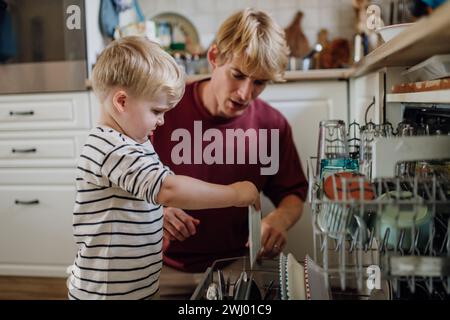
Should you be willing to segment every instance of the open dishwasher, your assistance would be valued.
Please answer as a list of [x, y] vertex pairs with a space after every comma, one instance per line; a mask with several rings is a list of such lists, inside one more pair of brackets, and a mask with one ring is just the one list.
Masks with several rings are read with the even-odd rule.
[[[443, 119], [436, 121], [436, 108], [432, 110], [433, 114], [428, 119], [423, 109], [413, 109], [406, 112], [411, 117], [396, 125], [367, 123], [362, 126], [354, 122], [348, 126], [340, 120], [323, 121], [320, 135], [318, 156], [310, 159], [308, 166], [309, 191], [308, 198], [312, 211], [314, 254], [310, 257], [298, 257], [283, 253], [275, 260], [261, 260], [259, 264], [251, 265], [252, 255], [227, 261], [216, 261], [205, 273], [203, 280], [190, 299], [231, 300], [356, 300], [375, 299], [380, 300], [403, 299], [450, 299], [450, 122]], [[231, 265], [223, 268], [223, 263]]]
[[[310, 160], [308, 168], [309, 186], [309, 200], [311, 204], [314, 238], [314, 261], [322, 267], [329, 288], [333, 288], [349, 298], [373, 298], [374, 292], [381, 289], [384, 299], [450, 299], [450, 241], [449, 237], [450, 215], [450, 138], [448, 121], [426, 122], [423, 114], [413, 120], [420, 119], [421, 124], [407, 119], [395, 127], [389, 123], [380, 124], [368, 123], [362, 126], [354, 122], [347, 128], [342, 120], [321, 121], [318, 156]], [[432, 128], [438, 122], [439, 128]], [[417, 115], [417, 111], [409, 114]]]

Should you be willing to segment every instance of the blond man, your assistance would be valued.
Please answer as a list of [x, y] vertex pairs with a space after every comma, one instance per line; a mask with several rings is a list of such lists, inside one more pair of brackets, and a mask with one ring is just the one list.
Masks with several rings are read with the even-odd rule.
[[90, 133], [77, 164], [77, 194], [73, 217], [73, 228], [78, 250], [68, 283], [70, 299], [150, 299], [158, 296], [159, 275], [162, 267], [163, 220], [163, 205], [193, 210], [207, 208], [222, 208], [232, 206], [247, 206], [253, 204], [259, 208], [259, 193], [251, 182], [239, 182], [227, 185], [218, 185], [179, 175], [175, 175], [160, 160], [148, 138], [156, 128], [164, 124], [164, 114], [180, 100], [184, 91], [184, 76], [173, 59], [156, 44], [140, 37], [128, 37], [113, 42], [101, 54], [93, 71], [93, 88], [101, 104], [101, 114], [99, 124]]
[[[293, 140], [290, 126], [285, 118], [276, 110], [258, 98], [270, 81], [282, 81], [288, 58], [288, 50], [282, 30], [267, 13], [253, 9], [245, 9], [229, 17], [219, 28], [215, 41], [206, 54], [213, 71], [210, 78], [187, 85], [185, 93], [177, 108], [167, 114], [168, 125], [158, 129], [154, 137], [154, 146], [163, 161], [169, 164], [174, 172], [191, 176], [215, 183], [228, 183], [242, 179], [251, 181], [275, 203], [276, 209], [266, 215], [262, 222], [262, 255], [269, 258], [277, 256], [286, 244], [287, 230], [300, 218], [307, 191], [307, 184]], [[203, 271], [216, 260], [247, 254], [248, 222], [240, 208], [193, 211], [185, 211], [175, 207], [169, 207], [164, 210], [165, 220], [164, 225], [168, 241], [164, 249], [164, 262], [166, 266], [161, 277], [161, 296], [167, 298], [188, 298], [194, 291]], [[257, 139], [258, 152], [271, 148], [275, 160], [279, 160], [279, 166], [269, 174], [262, 173], [266, 163], [260, 158], [255, 162], [258, 155], [251, 146], [250, 135]], [[181, 130], [191, 133], [194, 153], [190, 157], [184, 153], [179, 155]], [[231, 132], [239, 136], [239, 132], [247, 132], [246, 143], [233, 144], [227, 138]], [[231, 156], [243, 145], [245, 154]], [[202, 142], [198, 142], [199, 128], [204, 129]], [[217, 140], [225, 142], [220, 149]], [[262, 139], [268, 133], [268, 140]]]

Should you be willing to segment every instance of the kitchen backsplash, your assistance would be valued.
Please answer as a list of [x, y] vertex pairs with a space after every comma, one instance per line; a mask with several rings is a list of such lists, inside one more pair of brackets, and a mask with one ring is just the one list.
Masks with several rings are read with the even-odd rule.
[[217, 30], [220, 25], [228, 16], [242, 8], [252, 7], [264, 10], [270, 13], [279, 24], [284, 28], [290, 24], [298, 9], [303, 11], [304, 15], [301, 26], [311, 45], [315, 43], [317, 39], [317, 33], [322, 28], [328, 29], [329, 33], [329, 39], [333, 39], [337, 37], [343, 37], [351, 40], [355, 32], [354, 29], [355, 14], [352, 5], [352, 0], [224, 0], [140, 0], [139, 2], [146, 18], [151, 18], [158, 14], [166, 12], [172, 12], [180, 14], [186, 17], [194, 24], [198, 31], [200, 38], [200, 42], [203, 48], [207, 48], [213, 39]]

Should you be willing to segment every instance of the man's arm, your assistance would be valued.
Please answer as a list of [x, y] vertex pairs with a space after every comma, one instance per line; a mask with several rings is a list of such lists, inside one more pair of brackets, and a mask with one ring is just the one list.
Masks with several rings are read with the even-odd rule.
[[262, 220], [261, 233], [261, 244], [262, 250], [261, 254], [268, 257], [273, 257], [280, 253], [287, 241], [287, 232], [300, 218], [303, 212], [304, 202], [296, 195], [291, 194], [283, 198], [276, 209], [270, 213]]

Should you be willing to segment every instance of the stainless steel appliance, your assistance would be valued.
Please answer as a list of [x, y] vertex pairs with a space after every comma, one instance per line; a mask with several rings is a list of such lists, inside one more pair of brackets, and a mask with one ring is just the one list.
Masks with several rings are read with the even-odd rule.
[[85, 81], [87, 77], [85, 21], [85, 7], [84, 0], [0, 0], [0, 94], [15, 93], [76, 91], [85, 90]]

